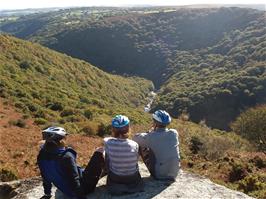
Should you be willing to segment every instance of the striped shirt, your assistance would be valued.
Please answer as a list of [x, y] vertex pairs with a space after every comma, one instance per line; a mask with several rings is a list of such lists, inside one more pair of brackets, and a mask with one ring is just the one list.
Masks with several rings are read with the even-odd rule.
[[128, 139], [122, 139], [110, 137], [108, 138], [104, 138], [105, 150], [106, 155], [108, 160], [107, 160], [109, 168], [114, 174], [123, 176], [135, 174], [138, 170], [138, 145], [135, 141]]

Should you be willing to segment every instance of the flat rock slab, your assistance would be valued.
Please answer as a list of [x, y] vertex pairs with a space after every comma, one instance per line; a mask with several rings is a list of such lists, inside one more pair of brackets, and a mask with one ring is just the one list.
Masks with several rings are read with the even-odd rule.
[[[140, 163], [140, 171], [145, 183], [145, 190], [146, 191], [128, 195], [116, 196], [108, 195], [105, 184], [106, 182], [106, 177], [100, 180], [94, 193], [88, 195], [87, 199], [131, 199], [135, 198], [142, 199], [162, 199], [169, 198], [167, 199], [182, 198], [203, 198], [205, 199], [212, 198], [219, 199], [217, 198], [225, 199], [235, 198], [243, 199], [248, 198], [252, 198], [241, 192], [231, 190], [223, 186], [215, 184], [208, 179], [187, 172], [181, 171], [176, 180], [176, 182], [160, 181], [155, 181], [153, 178], [149, 177], [149, 173], [144, 165]], [[19, 194], [12, 198], [38, 199], [43, 195], [43, 189], [40, 181], [35, 187], [24, 192]], [[53, 199], [64, 199], [61, 197], [53, 197]], [[53, 194], [54, 196], [56, 191], [53, 187]]]

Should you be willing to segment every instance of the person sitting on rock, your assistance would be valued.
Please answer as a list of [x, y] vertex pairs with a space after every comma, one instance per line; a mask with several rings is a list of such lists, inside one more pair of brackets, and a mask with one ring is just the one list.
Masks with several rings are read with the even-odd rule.
[[163, 180], [175, 180], [176, 177], [180, 168], [179, 142], [178, 137], [178, 132], [174, 129], [169, 129], [165, 127], [170, 124], [171, 120], [170, 116], [167, 112], [162, 110], [157, 110], [153, 115], [153, 128], [146, 133], [142, 133], [136, 134], [132, 139], [139, 144], [140, 148], [140, 154], [152, 177], [156, 179]]
[[95, 151], [86, 168], [84, 169], [80, 168], [76, 163], [76, 159], [77, 153], [71, 148], [65, 147], [65, 141], [67, 133], [64, 128], [58, 127], [50, 127], [42, 131], [43, 138], [45, 142], [41, 147], [40, 151], [37, 158], [37, 161], [43, 181], [44, 193], [45, 194], [41, 199], [47, 199], [51, 198], [51, 192], [52, 184], [56, 186], [63, 194], [63, 198], [79, 199], [83, 199], [88, 193], [93, 192], [101, 174], [104, 164], [103, 149], [99, 148]]
[[129, 129], [130, 131], [129, 125], [130, 121], [129, 121], [128, 117], [122, 115], [118, 115], [113, 118], [112, 123], [112, 137], [104, 138], [105, 158], [107, 170], [107, 186], [109, 193], [116, 195], [127, 193], [132, 193], [140, 191], [143, 191], [143, 182], [140, 175], [138, 167], [138, 154], [139, 146], [135, 141], [128, 139]]

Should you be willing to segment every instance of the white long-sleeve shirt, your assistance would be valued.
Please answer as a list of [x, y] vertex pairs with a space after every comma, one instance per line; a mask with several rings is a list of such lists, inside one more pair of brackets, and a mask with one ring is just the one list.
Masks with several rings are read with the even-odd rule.
[[178, 133], [175, 129], [159, 128], [149, 133], [142, 133], [136, 134], [132, 139], [138, 143], [140, 147], [146, 147], [151, 149], [155, 156], [156, 161], [155, 166], [155, 174], [158, 179], [171, 178], [175, 178], [177, 175], [180, 168], [180, 159], [179, 146]]

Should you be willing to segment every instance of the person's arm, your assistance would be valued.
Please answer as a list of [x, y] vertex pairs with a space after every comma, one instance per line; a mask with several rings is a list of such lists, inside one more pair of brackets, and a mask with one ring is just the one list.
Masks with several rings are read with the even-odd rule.
[[178, 147], [179, 143], [179, 135], [177, 131], [178, 130], [173, 129], [169, 129], [169, 131], [171, 131], [174, 135], [174, 139], [176, 140], [176, 144]]
[[105, 156], [105, 166], [104, 171], [106, 174], [106, 176], [109, 172], [109, 156], [108, 158], [109, 154], [109, 148], [107, 143], [110, 138], [104, 138], [104, 142]]
[[68, 153], [65, 154], [62, 159], [62, 167], [63, 171], [67, 178], [71, 187], [72, 187], [73, 191], [78, 197], [82, 197], [83, 195], [84, 194], [81, 186], [79, 173], [75, 158], [72, 154], [68, 152]]
[[44, 193], [45, 195], [41, 198], [48, 198], [46, 199], [51, 198], [51, 195], [52, 183], [46, 179], [41, 170], [41, 174], [43, 182]]
[[140, 133], [135, 135], [134, 135], [132, 139], [133, 140], [138, 143], [139, 147], [149, 147], [148, 142], [148, 133]]
[[41, 150], [38, 155], [37, 159], [37, 163], [39, 168], [43, 183], [44, 193], [45, 195], [40, 198], [44, 199], [48, 199], [51, 198], [51, 194], [52, 184], [45, 176], [44, 172], [41, 165], [41, 157], [44, 156], [43, 152], [41, 151], [43, 150]]

